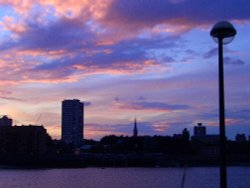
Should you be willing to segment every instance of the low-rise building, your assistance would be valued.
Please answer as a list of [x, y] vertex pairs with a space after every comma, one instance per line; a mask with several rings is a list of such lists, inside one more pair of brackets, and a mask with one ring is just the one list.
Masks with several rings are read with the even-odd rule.
[[9, 127], [13, 126], [12, 125], [13, 120], [12, 119], [5, 115], [1, 117], [0, 120], [0, 126]]
[[30, 125], [26, 126], [22, 125], [23, 126], [14, 126], [8, 127], [4, 126], [0, 127], [0, 153], [3, 154], [18, 154], [23, 155], [21, 154], [30, 155], [41, 155], [46, 153], [47, 148], [47, 144], [49, 137], [46, 130], [43, 126], [38, 126]]

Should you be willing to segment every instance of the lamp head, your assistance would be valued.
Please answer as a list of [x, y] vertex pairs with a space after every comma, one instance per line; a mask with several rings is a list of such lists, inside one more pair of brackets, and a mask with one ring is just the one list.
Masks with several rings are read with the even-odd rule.
[[237, 33], [235, 29], [231, 23], [226, 21], [221, 21], [215, 24], [210, 32], [210, 34], [213, 38], [216, 43], [220, 42], [218, 41], [221, 40], [223, 44], [227, 44], [231, 42], [236, 34]]

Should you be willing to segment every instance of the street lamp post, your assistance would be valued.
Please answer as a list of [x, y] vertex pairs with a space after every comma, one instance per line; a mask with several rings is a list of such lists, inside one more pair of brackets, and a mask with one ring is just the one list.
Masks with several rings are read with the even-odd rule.
[[235, 29], [231, 23], [225, 21], [221, 21], [221, 22], [216, 23], [213, 27], [210, 33], [210, 34], [218, 45], [219, 61], [219, 107], [220, 137], [220, 156], [221, 154], [220, 163], [220, 188], [227, 188], [227, 179], [226, 160], [226, 145], [225, 124], [225, 112], [224, 91], [224, 80], [223, 59], [223, 45], [231, 42], [236, 34], [236, 30]]

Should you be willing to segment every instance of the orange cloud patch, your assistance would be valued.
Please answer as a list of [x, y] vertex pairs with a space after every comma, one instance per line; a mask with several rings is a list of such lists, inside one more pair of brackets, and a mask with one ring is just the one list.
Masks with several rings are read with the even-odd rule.
[[53, 136], [53, 139], [61, 139], [61, 126], [59, 125], [55, 125], [51, 126], [45, 126], [46, 129], [48, 134], [51, 136]]
[[[227, 118], [225, 119], [225, 123], [226, 127], [228, 125], [230, 125], [245, 124], [245, 120], [243, 119], [238, 119]], [[215, 122], [217, 121], [213, 122], [207, 122], [207, 125], [210, 126], [219, 126], [219, 121]]]
[[165, 122], [155, 122], [152, 124], [152, 128], [157, 131], [160, 132], [165, 132], [169, 127], [169, 125]]
[[5, 5], [9, 5], [13, 7], [16, 12], [20, 14], [20, 16], [26, 16], [31, 12], [29, 11], [37, 5], [39, 5], [45, 9], [48, 8], [53, 7], [56, 16], [76, 17], [81, 16], [85, 17], [90, 14], [95, 18], [99, 18], [104, 16], [102, 15], [104, 15], [108, 5], [113, 1], [111, 0], [104, 0], [106, 1], [98, 0], [63, 0], [65, 1], [57, 0], [24, 0], [26, 1], [20, 0], [0, 0], [0, 4]]
[[226, 118], [225, 121], [226, 126], [227, 125], [231, 125], [240, 123], [242, 121], [239, 119]]

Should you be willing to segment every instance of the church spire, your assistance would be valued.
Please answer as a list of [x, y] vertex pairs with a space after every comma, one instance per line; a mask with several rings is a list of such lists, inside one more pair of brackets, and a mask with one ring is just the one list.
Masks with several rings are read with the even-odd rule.
[[138, 136], [137, 121], [136, 117], [134, 120], [134, 127], [133, 132], [133, 136], [136, 137]]

